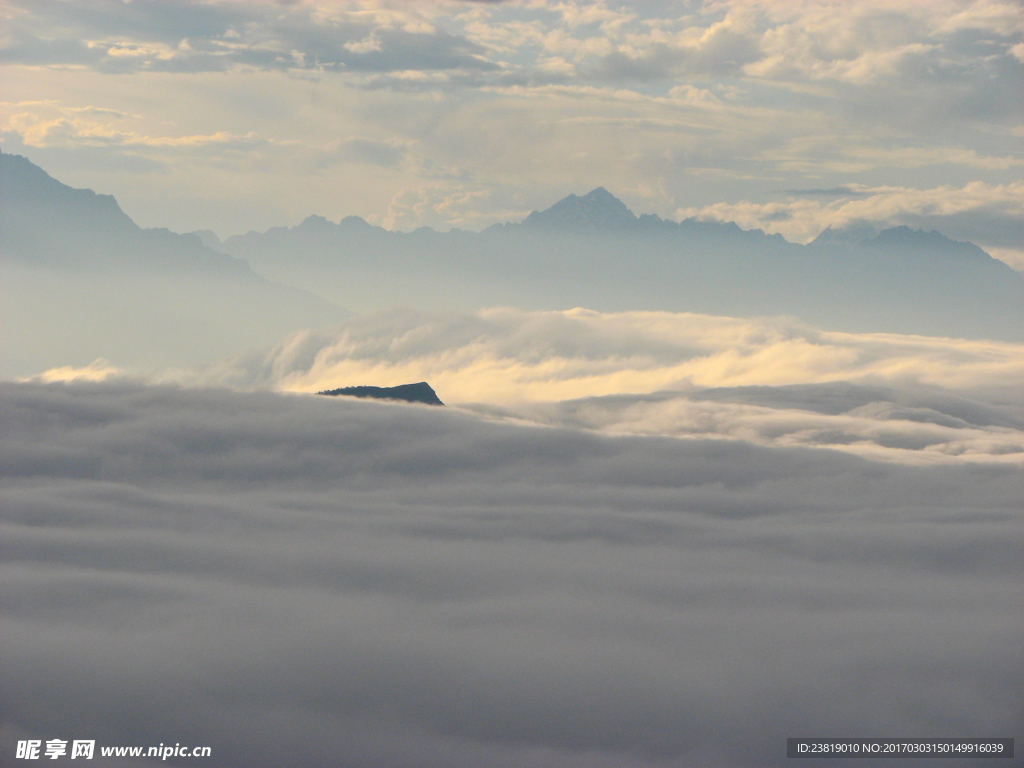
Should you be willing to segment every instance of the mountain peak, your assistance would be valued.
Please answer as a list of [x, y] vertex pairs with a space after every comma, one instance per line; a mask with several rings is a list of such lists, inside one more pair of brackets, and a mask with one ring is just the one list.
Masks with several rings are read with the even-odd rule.
[[854, 221], [841, 228], [835, 229], [828, 227], [817, 236], [809, 245], [813, 246], [836, 246], [875, 249], [898, 249], [904, 251], [928, 252], [934, 255], [944, 254], [975, 259], [991, 259], [992, 257], [973, 243], [954, 240], [934, 230], [926, 231], [901, 225], [885, 229], [880, 231], [866, 221]]
[[[18, 211], [29, 212], [40, 232], [49, 232], [56, 226], [97, 228], [101, 227], [135, 233], [139, 228], [120, 208], [112, 196], [99, 194], [89, 189], [76, 189], [59, 182], [24, 156], [0, 152], [0, 211], [9, 216]], [[46, 210], [55, 218], [46, 222]]]
[[624, 204], [602, 186], [599, 186], [580, 198], [581, 200], [585, 200], [600, 204], [608, 204], [620, 206], [625, 209]]
[[879, 231], [869, 223], [860, 219], [849, 223], [845, 226], [837, 228], [829, 226], [824, 230], [812, 241], [810, 245], [857, 245], [878, 237]]
[[396, 400], [433, 405], [444, 405], [433, 389], [426, 381], [416, 383], [389, 387], [367, 386], [353, 386], [321, 391], [316, 394], [331, 396], [346, 396], [375, 399]]
[[313, 214], [306, 217], [297, 227], [309, 230], [326, 230], [331, 229], [337, 225], [324, 217], [317, 214]]
[[583, 196], [572, 194], [564, 198], [542, 212], [534, 211], [521, 223], [530, 228], [561, 229], [613, 229], [634, 225], [638, 219], [622, 202], [603, 187], [598, 187]]

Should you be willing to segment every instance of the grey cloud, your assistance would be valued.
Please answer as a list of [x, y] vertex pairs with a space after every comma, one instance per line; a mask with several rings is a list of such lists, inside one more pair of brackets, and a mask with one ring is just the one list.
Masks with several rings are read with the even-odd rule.
[[909, 409], [921, 409], [944, 414], [957, 421], [978, 426], [999, 426], [1024, 430], [1024, 404], [991, 402], [976, 397], [932, 387], [902, 383], [901, 387], [878, 385], [859, 385], [846, 382], [831, 382], [823, 384], [803, 384], [777, 387], [759, 386], [706, 389], [692, 395], [700, 399], [753, 404], [779, 408], [797, 408], [823, 414], [836, 415], [879, 402], [894, 403]]
[[99, 66], [104, 57], [104, 51], [96, 48], [90, 48], [79, 39], [42, 39], [21, 30], [13, 30], [0, 47], [0, 63], [34, 65], [73, 65], [77, 64]]
[[352, 71], [436, 70], [463, 69], [485, 71], [497, 69], [496, 65], [476, 55], [484, 50], [462, 37], [439, 31], [433, 34], [414, 34], [401, 31], [379, 32], [382, 50], [348, 55], [343, 58], [339, 55], [338, 60]]
[[1020, 402], [998, 402], [938, 388], [904, 383], [899, 387], [841, 382], [819, 384], [704, 388], [646, 394], [621, 394], [518, 406], [473, 406], [474, 410], [493, 416], [513, 417], [546, 424], [600, 430], [615, 434], [656, 434], [697, 437], [729, 435], [769, 445], [829, 447], [887, 458], [909, 459], [915, 454], [935, 458], [983, 454], [993, 459], [1024, 453], [1024, 408]]
[[659, 43], [652, 45], [639, 56], [633, 56], [617, 51], [602, 57], [599, 64], [588, 73], [590, 77], [603, 80], [637, 80], [642, 81], [705, 76], [734, 76], [740, 74], [744, 65], [758, 60], [761, 55], [756, 41], [750, 37], [729, 31], [718, 32], [708, 45], [699, 48], [671, 47]]
[[86, 3], [55, 0], [33, 0], [29, 2], [15, 2], [24, 15], [21, 22], [37, 28], [55, 32], [81, 32], [83, 37], [119, 36], [175, 44], [184, 39], [205, 39], [222, 37], [232, 29], [259, 22], [262, 16], [254, 7], [235, 3], [206, 3], [193, 0], [177, 0], [173, 2], [161, 2], [157, 0], [135, 0], [127, 4], [119, 0], [102, 0]]
[[[112, 1], [98, 4], [44, 2], [24, 5], [9, 43], [0, 53], [5, 62], [39, 64], [87, 64], [108, 72], [156, 71], [173, 72], [220, 71], [240, 65], [265, 69], [341, 69], [358, 72], [382, 72], [405, 70], [495, 69], [495, 65], [482, 58], [483, 48], [467, 39], [438, 29], [431, 33], [412, 33], [399, 29], [377, 29], [366, 23], [317, 21], [309, 9], [285, 4], [213, 4], [189, 2], [149, 2], [142, 0], [127, 4]], [[378, 39], [380, 49], [355, 52], [345, 47], [372, 34]], [[109, 47], [139, 47], [141, 55], [106, 56]], [[157, 54], [145, 50], [155, 43], [166, 47]], [[94, 40], [93, 48], [85, 46], [81, 40]]]
[[784, 737], [799, 733], [993, 733], [1019, 737], [1021, 621], [1012, 610], [1022, 571], [1018, 472], [997, 466], [926, 468], [877, 463], [829, 451], [765, 448], [736, 441], [608, 437], [572, 430], [492, 424], [455, 411], [332, 399], [114, 384], [70, 386], [1, 385], [4, 568], [3, 754], [13, 754], [12, 738], [96, 738], [100, 744], [188, 743], [212, 746], [212, 766], [600, 766], [784, 766]]
[[[965, 126], [1015, 125], [1024, 117], [1024, 107], [1015, 96], [1024, 73], [1024, 63], [1009, 55], [1001, 55], [1008, 46], [995, 39], [965, 41], [955, 36], [929, 49], [905, 55], [894, 69], [876, 82], [852, 88], [844, 87], [837, 91], [836, 107], [843, 118], [859, 125], [868, 124], [883, 118], [894, 127], [913, 127], [930, 136], [945, 136], [959, 144], [965, 141]], [[994, 47], [1000, 48], [1000, 55], [995, 55]], [[993, 141], [991, 137], [985, 136], [986, 144]], [[1016, 154], [1015, 148], [1006, 153]]]

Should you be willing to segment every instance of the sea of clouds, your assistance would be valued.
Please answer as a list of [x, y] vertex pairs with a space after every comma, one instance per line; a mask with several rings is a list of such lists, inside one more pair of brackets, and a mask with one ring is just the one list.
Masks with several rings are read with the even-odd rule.
[[[336, 330], [299, 333], [272, 350], [249, 354], [204, 370], [130, 378], [103, 364], [0, 385], [0, 474], [2, 481], [3, 755], [21, 738], [95, 739], [102, 745], [208, 744], [214, 757], [166, 763], [229, 766], [558, 767], [783, 766], [787, 736], [1023, 737], [1020, 585], [1024, 570], [1022, 347], [983, 341], [824, 333], [786, 319], [743, 320], [663, 313], [489, 311], [461, 316], [395, 312], [354, 319]], [[317, 389], [350, 384], [395, 384], [426, 379], [448, 408], [310, 396]]]
[[395, 311], [357, 317], [335, 330], [297, 332], [272, 350], [252, 352], [199, 372], [164, 373], [164, 381], [305, 393], [367, 383], [387, 386], [429, 380], [445, 402], [490, 417], [627, 434], [733, 438], [777, 446], [825, 446], [873, 457], [908, 462], [970, 461], [1024, 463], [1024, 401], [1018, 384], [1024, 379], [1024, 346], [1009, 343], [887, 334], [858, 334], [822, 331], [787, 317], [745, 319], [670, 312], [602, 313], [586, 310], [527, 312], [508, 308], [448, 314]]

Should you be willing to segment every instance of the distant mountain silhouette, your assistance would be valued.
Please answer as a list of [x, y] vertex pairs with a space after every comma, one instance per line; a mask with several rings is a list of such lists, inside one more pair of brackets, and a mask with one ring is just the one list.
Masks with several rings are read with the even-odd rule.
[[585, 307], [600, 311], [665, 310], [736, 316], [791, 315], [828, 330], [886, 332], [1024, 341], [1024, 277], [976, 246], [930, 232], [897, 227], [880, 232], [863, 223], [824, 232], [807, 247], [731, 223], [665, 220], [650, 214], [637, 216], [605, 188], [567, 197], [519, 222], [494, 225], [480, 232], [388, 231], [351, 215], [337, 223], [312, 215], [295, 227], [277, 227], [220, 241], [212, 231], [184, 235], [136, 226], [111, 197], [65, 186], [23, 157], [0, 153], [0, 262], [6, 297], [0, 309], [0, 376], [25, 375], [56, 365], [84, 365], [103, 355], [119, 365], [181, 365], [214, 360], [242, 349], [274, 342], [295, 329], [335, 323], [348, 314], [339, 305], [365, 312], [400, 305], [446, 311], [510, 305], [529, 310]]
[[869, 224], [860, 222], [838, 230], [827, 228], [808, 245], [815, 248], [828, 247], [838, 247], [848, 249], [868, 249], [873, 250], [888, 249], [937, 256], [953, 256], [965, 259], [972, 259], [982, 264], [992, 258], [983, 250], [972, 243], [953, 240], [936, 231], [915, 230], [903, 225], [879, 231]]
[[733, 222], [708, 222], [688, 219], [678, 223], [650, 214], [635, 215], [624, 203], [602, 187], [598, 187], [582, 197], [571, 194], [543, 211], [534, 211], [521, 222], [512, 222], [490, 226], [483, 232], [535, 232], [539, 234], [583, 235], [646, 234], [673, 234], [684, 233], [692, 237], [739, 237], [749, 239], [767, 238], [773, 241], [785, 242], [780, 235], [768, 235], [759, 229], [743, 230]]
[[809, 244], [813, 246], [838, 245], [856, 245], [878, 237], [879, 231], [873, 226], [866, 222], [856, 222], [838, 229], [827, 227]]
[[363, 398], [384, 399], [398, 400], [433, 405], [444, 405], [427, 381], [390, 387], [364, 386], [348, 387], [318, 392], [319, 395], [338, 396], [350, 396]]
[[638, 218], [619, 200], [601, 186], [584, 196], [570, 195], [542, 212], [534, 211], [519, 225], [525, 228], [549, 228], [566, 229], [577, 228], [610, 229], [634, 226]]
[[649, 310], [687, 311], [733, 316], [792, 315], [826, 329], [889, 332], [1024, 341], [1024, 277], [972, 244], [954, 241], [938, 233], [898, 227], [879, 232], [867, 225], [826, 231], [807, 247], [758, 230], [743, 230], [734, 223], [665, 220], [652, 214], [637, 216], [603, 187], [582, 196], [570, 195], [543, 211], [534, 211], [522, 221], [494, 225], [478, 233], [455, 230], [443, 234], [424, 227], [413, 232], [391, 232], [353, 216], [336, 223], [313, 215], [294, 228], [278, 227], [226, 239], [222, 250], [247, 260], [259, 273], [315, 291], [360, 312], [394, 304], [431, 309], [467, 309], [506, 305], [529, 309], [562, 309], [580, 306], [602, 311]]
[[3, 246], [0, 255], [3, 261], [38, 266], [74, 267], [94, 270], [102, 268], [186, 271], [263, 283], [265, 279], [256, 275], [245, 261], [206, 248], [196, 235], [173, 233], [166, 229], [141, 229], [122, 211], [112, 196], [99, 194], [87, 189], [73, 189], [59, 182], [24, 157], [3, 153], [0, 157], [0, 231], [3, 235]]
[[350, 313], [320, 297], [296, 287], [276, 284], [254, 272], [246, 261], [206, 247], [199, 236], [138, 227], [120, 208], [112, 196], [66, 186], [23, 157], [0, 152], [0, 264], [5, 296], [0, 309], [0, 376], [25, 376], [57, 365], [85, 365], [102, 356], [121, 366], [187, 365], [219, 359], [241, 349], [273, 343], [294, 330], [338, 322]]

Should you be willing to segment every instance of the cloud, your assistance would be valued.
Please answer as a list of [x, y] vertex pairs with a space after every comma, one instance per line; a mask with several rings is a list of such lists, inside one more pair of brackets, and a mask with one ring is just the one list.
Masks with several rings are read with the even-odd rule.
[[268, 352], [243, 356], [204, 372], [205, 382], [306, 392], [349, 384], [342, 379], [367, 375], [375, 367], [387, 386], [410, 376], [450, 376], [445, 391], [454, 402], [529, 400], [556, 400], [633, 391], [647, 391], [687, 382], [700, 386], [775, 385], [870, 377], [901, 378], [952, 388], [990, 387], [1004, 391], [1019, 373], [1021, 347], [1010, 343], [882, 334], [858, 334], [819, 331], [790, 318], [743, 319], [668, 312], [602, 313], [584, 309], [530, 312], [499, 307], [472, 313], [435, 314], [402, 309], [355, 317], [334, 331], [302, 331]]
[[210, 145], [217, 145], [223, 148], [248, 149], [260, 144], [266, 144], [253, 131], [242, 137], [223, 130], [210, 135], [156, 136], [141, 135], [134, 131], [122, 131], [110, 124], [82, 118], [45, 120], [32, 113], [19, 113], [10, 117], [3, 126], [4, 130], [18, 134], [26, 146], [44, 148], [108, 147], [112, 146], [158, 148], [200, 148]]
[[975, 399], [952, 396], [942, 389], [922, 387], [884, 387], [837, 382], [833, 384], [699, 389], [643, 395], [617, 395], [551, 403], [530, 404], [501, 408], [475, 406], [470, 409], [491, 416], [502, 416], [535, 423], [579, 427], [611, 434], [660, 435], [689, 438], [726, 437], [771, 446], [799, 446], [835, 449], [878, 460], [928, 465], [969, 462], [1024, 464], [1024, 428], [1020, 408], [986, 409]]
[[[986, 461], [1024, 463], [1024, 423], [1015, 384], [1024, 373], [1024, 348], [1015, 344], [893, 335], [822, 332], [784, 318], [745, 320], [666, 312], [599, 313], [583, 309], [545, 313], [493, 308], [472, 314], [430, 314], [402, 310], [354, 318], [334, 331], [299, 331], [272, 350], [244, 355], [197, 373], [173, 375], [170, 380], [305, 393], [365, 383], [387, 386], [427, 379], [446, 401], [489, 416], [627, 434], [653, 434], [678, 437], [727, 437], [770, 445], [824, 447], [887, 460], [933, 463]], [[829, 396], [846, 405], [825, 411], [785, 402], [786, 392], [802, 392], [803, 400]], [[967, 402], [1002, 402], [996, 412], [973, 413]], [[738, 388], [757, 400], [722, 400], [722, 391]]]
[[603, 79], [636, 79], [640, 80], [739, 75], [744, 65], [759, 60], [760, 53], [751, 18], [745, 13], [728, 12], [723, 20], [711, 23], [706, 27], [683, 29], [673, 40], [656, 29], [644, 35], [633, 34], [629, 37], [628, 44], [603, 57], [600, 66], [594, 74]]
[[411, 230], [423, 225], [425, 221], [443, 224], [447, 228], [481, 229], [492, 224], [524, 219], [530, 212], [523, 204], [522, 197], [512, 190], [487, 187], [459, 180], [457, 172], [435, 167], [432, 174], [438, 177], [425, 184], [408, 187], [398, 192], [389, 203], [387, 215], [378, 219], [384, 227], [394, 230]]
[[28, 381], [46, 384], [58, 382], [93, 381], [104, 381], [108, 379], [122, 377], [125, 372], [121, 369], [112, 365], [104, 358], [98, 358], [88, 365], [80, 367], [65, 366], [49, 369], [26, 379]]
[[[1000, 248], [1013, 249], [1024, 235], [1024, 183], [990, 184], [972, 181], [962, 187], [945, 186], [926, 189], [857, 185], [829, 190], [790, 190], [791, 198], [764, 203], [747, 202], [723, 203], [677, 210], [675, 214], [681, 218], [695, 217], [705, 220], [734, 221], [746, 228], [761, 228], [796, 242], [808, 242], [827, 227], [839, 229], [858, 222], [870, 222], [881, 228], [903, 225], [938, 230], [955, 239], [967, 240], [996, 251], [991, 255], [1001, 254]], [[824, 196], [835, 196], [831, 202], [817, 199]]]
[[337, 4], [146, 2], [63, 3], [48, 1], [19, 5], [3, 58], [14, 63], [93, 66], [105, 71], [217, 71], [238, 66], [354, 72], [458, 70], [493, 73], [499, 79], [508, 70], [542, 69], [541, 60], [553, 56], [566, 62], [562, 73], [609, 82], [719, 76], [791, 81], [836, 81], [862, 86], [926, 73], [924, 80], [952, 72], [976, 77], [991, 66], [963, 54], [980, 40], [1011, 53], [1024, 25], [1019, 9], [1005, 3], [937, 4], [863, 2], [852, 5], [748, 3], [715, 4], [681, 16], [667, 9], [643, 4], [625, 10], [602, 3], [518, 4], [423, 4], [400, 7], [369, 2]]
[[387, 71], [410, 69], [494, 68], [477, 54], [483, 49], [463, 37], [450, 34], [430, 24], [427, 13], [376, 8], [363, 9], [302, 4], [248, 3], [157, 2], [137, 0], [127, 8], [121, 2], [70, 3], [47, 1], [21, 5], [14, 17], [15, 32], [4, 47], [0, 60], [9, 63], [58, 66], [87, 65], [106, 72], [160, 71], [169, 72], [221, 71], [233, 68]]
[[1024, 16], [1019, 5], [1001, 0], [982, 0], [966, 4], [963, 10], [957, 10], [941, 22], [936, 31], [941, 36], [965, 30], [984, 30], [1006, 37], [1024, 33]]
[[100, 745], [178, 743], [211, 746], [213, 766], [522, 766], [783, 766], [785, 738], [795, 733], [996, 733], [1019, 738], [1019, 616], [1012, 610], [1020, 581], [1019, 474], [997, 465], [922, 467], [879, 463], [832, 451], [761, 447], [740, 441], [603, 436], [571, 429], [494, 424], [457, 411], [303, 396], [155, 387], [123, 383], [0, 385], [3, 551], [5, 755], [16, 738], [95, 738]]
[[966, 168], [999, 171], [1024, 166], [1024, 158], [1010, 153], [998, 156], [979, 154], [976, 150], [945, 146], [881, 148], [877, 146], [867, 146], [857, 141], [838, 147], [831, 143], [836, 137], [819, 136], [795, 140], [789, 146], [774, 148], [765, 152], [763, 157], [780, 169], [813, 172], [831, 169], [852, 172], [865, 171], [882, 166], [910, 168], [942, 166], [962, 166]]
[[1024, 271], [1024, 249], [1016, 248], [1005, 248], [990, 246], [987, 249], [990, 255], [1003, 261], [1018, 271]]

